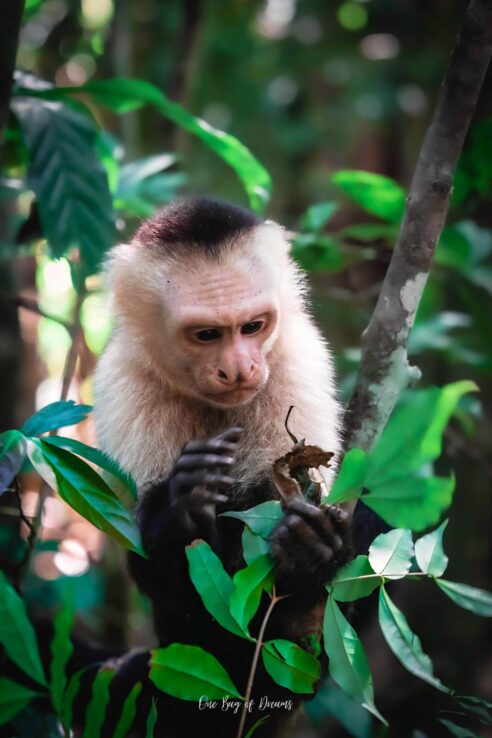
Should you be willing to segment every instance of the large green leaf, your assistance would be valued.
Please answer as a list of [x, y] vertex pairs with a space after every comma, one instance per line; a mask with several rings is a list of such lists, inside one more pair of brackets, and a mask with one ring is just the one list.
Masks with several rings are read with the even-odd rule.
[[414, 549], [411, 532], [403, 529], [396, 529], [384, 534], [380, 534], [373, 542], [370, 547], [368, 556], [369, 562], [374, 572], [384, 577], [392, 579], [396, 579], [404, 577], [410, 570], [414, 553]]
[[32, 699], [38, 695], [38, 693], [22, 685], [5, 678], [0, 678], [0, 726], [6, 723], [19, 712], [27, 706]]
[[103, 480], [89, 465], [76, 456], [41, 439], [33, 441], [41, 452], [44, 460], [50, 467], [55, 475], [57, 491], [63, 500], [95, 526], [112, 537], [125, 547], [145, 556], [140, 537], [140, 532], [134, 518]]
[[390, 222], [398, 222], [403, 216], [406, 200], [406, 193], [395, 181], [388, 177], [370, 172], [349, 170], [340, 170], [331, 177], [332, 182], [342, 189], [348, 196], [366, 211], [383, 219]]
[[256, 559], [250, 564], [236, 573], [233, 579], [234, 589], [230, 601], [230, 610], [232, 615], [246, 633], [250, 621], [257, 611], [263, 590], [270, 591], [273, 585], [275, 562], [271, 555], [267, 554]]
[[64, 695], [62, 706], [62, 713], [60, 716], [60, 721], [67, 731], [71, 728], [73, 717], [73, 704], [81, 685], [81, 681], [88, 667], [84, 667], [84, 668], [77, 670], [70, 678], [66, 689]]
[[279, 501], [269, 500], [243, 512], [239, 511], [233, 511], [222, 513], [221, 517], [230, 517], [238, 519], [242, 521], [255, 533], [265, 538], [269, 536], [277, 524], [284, 516], [284, 514]]
[[263, 555], [270, 553], [270, 545], [266, 539], [255, 533], [253, 533], [249, 527], [245, 526], [242, 533], [242, 544], [243, 556], [247, 564], [251, 564], [258, 558]]
[[103, 479], [113, 492], [127, 508], [132, 509], [135, 505], [137, 498], [137, 488], [135, 483], [131, 476], [125, 473], [116, 462], [99, 449], [89, 446], [75, 439], [58, 436], [50, 436], [42, 439], [44, 442], [54, 446], [68, 450], [82, 457], [95, 464], [104, 470]]
[[[47, 99], [64, 99], [75, 94], [89, 94], [100, 104], [118, 113], [125, 113], [139, 108], [147, 104], [153, 105], [167, 118], [183, 129], [194, 135], [232, 167], [242, 182], [249, 199], [252, 208], [260, 212], [268, 200], [271, 188], [271, 180], [269, 174], [244, 145], [233, 136], [214, 128], [203, 120], [192, 115], [178, 104], [171, 101], [155, 86], [145, 80], [121, 79], [95, 80], [80, 86], [45, 90], [35, 93]], [[34, 94], [33, 91], [17, 89], [16, 94]]]
[[34, 680], [43, 686], [47, 685], [35, 633], [31, 623], [28, 618], [24, 601], [10, 584], [2, 571], [0, 571], [0, 642], [6, 654], [17, 666]]
[[440, 719], [439, 722], [443, 725], [449, 730], [452, 735], [456, 736], [456, 738], [479, 738], [478, 735], [467, 728], [460, 726], [453, 722], [445, 719]]
[[30, 97], [26, 98], [13, 98], [12, 107], [21, 128], [23, 138], [29, 152], [28, 182], [35, 194], [44, 234], [54, 257], [61, 257], [73, 246], [79, 246], [84, 272], [89, 273], [96, 271], [103, 255], [113, 244], [115, 236], [111, 196], [105, 171], [101, 165], [95, 151], [97, 130], [90, 118], [67, 106]]
[[84, 730], [81, 738], [106, 738], [101, 735], [101, 730], [104, 720], [109, 702], [109, 691], [110, 685], [115, 675], [115, 671], [106, 667], [102, 667], [97, 673], [92, 684], [92, 692], [90, 701], [87, 707], [84, 723]]
[[58, 716], [62, 716], [63, 699], [67, 684], [67, 680], [66, 667], [74, 649], [71, 637], [71, 633], [73, 625], [73, 600], [69, 597], [64, 601], [53, 622], [54, 628], [54, 632], [51, 644], [50, 681], [50, 687], [52, 702]]
[[338, 570], [334, 578], [329, 586], [332, 592], [333, 597], [338, 601], [349, 602], [368, 596], [383, 582], [382, 577], [375, 574], [366, 555], [360, 555]]
[[248, 636], [231, 614], [229, 602], [234, 589], [233, 582], [225, 570], [219, 558], [205, 541], [198, 539], [185, 548], [189, 564], [190, 577], [206, 608], [212, 616], [222, 627], [236, 635], [243, 637]]
[[223, 667], [214, 656], [199, 647], [174, 643], [166, 647], [153, 650], [151, 656], [149, 677], [158, 689], [180, 699], [193, 701], [197, 701], [205, 695], [212, 700], [228, 696], [232, 696], [243, 699], [232, 682], [229, 676]]
[[435, 577], [440, 577], [446, 569], [449, 560], [444, 552], [442, 540], [444, 531], [448, 523], [447, 519], [435, 530], [417, 540], [415, 544], [415, 556], [418, 565], [423, 572]]
[[142, 684], [138, 681], [133, 687], [123, 703], [123, 708], [117, 725], [113, 733], [112, 738], [125, 738], [129, 733], [136, 715], [136, 702], [140, 693], [142, 690]]
[[372, 679], [368, 662], [362, 645], [355, 631], [343, 615], [334, 598], [330, 596], [325, 607], [323, 631], [325, 650], [329, 658], [329, 671], [331, 676], [347, 695], [359, 703], [386, 725], [386, 722], [377, 709], [374, 703], [374, 695]]
[[299, 226], [301, 230], [318, 233], [321, 232], [326, 224], [332, 217], [338, 208], [338, 203], [334, 202], [322, 202], [311, 205], [301, 217], [299, 221]]
[[463, 608], [471, 611], [478, 615], [489, 617], [492, 616], [492, 593], [475, 587], [442, 579], [435, 579], [436, 583], [443, 592], [453, 601], [458, 605]]
[[361, 449], [354, 448], [350, 450], [345, 454], [340, 470], [328, 496], [327, 501], [331, 504], [337, 504], [360, 496], [367, 476], [367, 472], [369, 465], [369, 455]]
[[416, 634], [411, 630], [404, 615], [394, 604], [389, 597], [384, 587], [380, 589], [379, 606], [379, 623], [384, 636], [390, 648], [398, 659], [409, 672], [430, 684], [437, 689], [446, 693], [450, 692], [433, 673], [433, 668], [431, 660], [427, 654], [423, 651], [420, 640]]
[[0, 434], [0, 494], [8, 487], [21, 468], [26, 456], [26, 443], [24, 438], [20, 432], [16, 430], [11, 430]]
[[315, 728], [319, 730], [325, 725], [327, 715], [333, 716], [337, 722], [341, 724], [348, 734], [354, 738], [374, 738], [373, 723], [372, 716], [359, 704], [353, 700], [336, 684], [330, 679], [323, 679], [319, 689], [314, 699], [308, 701], [303, 705], [303, 709], [307, 713]]
[[22, 425], [20, 429], [25, 436], [38, 436], [44, 433], [61, 428], [77, 424], [86, 418], [93, 408], [89, 405], [77, 404], [71, 400], [63, 400], [54, 402], [44, 407], [35, 413]]
[[296, 693], [306, 694], [314, 692], [314, 684], [320, 679], [320, 664], [317, 658], [293, 642], [283, 639], [275, 639], [265, 643], [262, 648], [262, 659], [266, 670], [276, 683]]

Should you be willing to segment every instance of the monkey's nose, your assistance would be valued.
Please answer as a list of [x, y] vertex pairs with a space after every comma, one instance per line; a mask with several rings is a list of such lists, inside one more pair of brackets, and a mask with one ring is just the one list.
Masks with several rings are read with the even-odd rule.
[[240, 366], [232, 367], [227, 369], [221, 368], [218, 369], [217, 375], [221, 382], [221, 383], [229, 385], [239, 385], [251, 381], [254, 375], [255, 367], [252, 362], [247, 364], [243, 364]]

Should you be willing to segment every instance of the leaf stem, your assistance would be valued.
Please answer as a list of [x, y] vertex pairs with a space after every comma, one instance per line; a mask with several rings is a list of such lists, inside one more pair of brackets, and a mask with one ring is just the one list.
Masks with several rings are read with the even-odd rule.
[[386, 578], [384, 574], [374, 574], [362, 575], [355, 577], [346, 578], [342, 579], [337, 579], [333, 584], [334, 587], [338, 584], [362, 580], [373, 579], [375, 578], [384, 580], [385, 578], [392, 579], [396, 578], [417, 577], [425, 577], [432, 578], [432, 576], [424, 572], [407, 572], [400, 574], [393, 574]]

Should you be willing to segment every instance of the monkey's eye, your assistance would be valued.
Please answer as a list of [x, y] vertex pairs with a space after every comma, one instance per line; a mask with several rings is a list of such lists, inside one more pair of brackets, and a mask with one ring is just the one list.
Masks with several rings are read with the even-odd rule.
[[202, 342], [206, 342], [213, 341], [219, 339], [221, 335], [219, 330], [215, 328], [209, 328], [211, 329], [206, 329], [199, 331], [195, 333], [195, 338]]
[[241, 333], [246, 335], [250, 335], [256, 333], [260, 331], [263, 325], [263, 321], [252, 321], [252, 322], [245, 324], [241, 327]]

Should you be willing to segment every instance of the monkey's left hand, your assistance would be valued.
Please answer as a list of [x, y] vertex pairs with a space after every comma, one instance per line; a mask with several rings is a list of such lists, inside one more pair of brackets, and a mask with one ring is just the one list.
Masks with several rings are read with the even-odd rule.
[[310, 589], [316, 586], [321, 586], [330, 580], [338, 565], [347, 561], [346, 542], [350, 517], [347, 512], [338, 506], [330, 505], [317, 506], [296, 498], [284, 506], [285, 516], [275, 528], [270, 539], [272, 552], [278, 566], [277, 581], [286, 594]]

